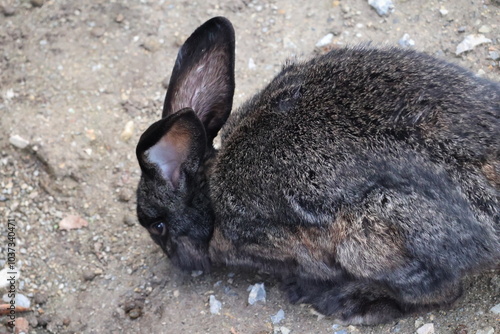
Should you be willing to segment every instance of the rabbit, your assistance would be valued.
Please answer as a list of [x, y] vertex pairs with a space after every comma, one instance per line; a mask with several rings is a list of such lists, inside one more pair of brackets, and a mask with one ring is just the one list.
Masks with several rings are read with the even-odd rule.
[[[227, 265], [269, 271], [281, 280], [291, 302], [311, 304], [316, 310], [345, 324], [381, 324], [412, 314], [452, 305], [462, 292], [461, 281], [465, 275], [496, 267], [500, 261], [500, 84], [477, 77], [457, 66], [415, 51], [393, 48], [351, 47], [334, 50], [306, 61], [286, 64], [270, 84], [231, 114], [234, 90], [235, 39], [233, 27], [225, 17], [214, 17], [196, 29], [179, 51], [167, 91], [161, 119], [152, 124], [141, 136], [136, 149], [141, 175], [137, 191], [137, 218], [175, 265], [185, 270], [209, 270], [215, 266]], [[213, 143], [220, 130], [221, 148], [216, 150]]]

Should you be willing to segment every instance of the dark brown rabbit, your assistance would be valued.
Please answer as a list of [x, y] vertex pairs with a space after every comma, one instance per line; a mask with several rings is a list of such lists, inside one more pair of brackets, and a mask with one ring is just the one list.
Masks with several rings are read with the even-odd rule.
[[[312, 304], [318, 311], [352, 324], [373, 324], [386, 322], [405, 315], [451, 304], [460, 294], [462, 276], [496, 266], [500, 261], [500, 85], [481, 79], [463, 69], [417, 52], [397, 49], [350, 48], [335, 50], [306, 62], [287, 65], [268, 86], [230, 115], [234, 90], [234, 31], [228, 19], [217, 17], [206, 22], [191, 35], [179, 51], [166, 97], [162, 118], [144, 132], [136, 149], [142, 175], [137, 192], [139, 220], [175, 264], [186, 270], [209, 270], [212, 265], [227, 264], [267, 270], [282, 278], [292, 301]], [[221, 129], [222, 146], [219, 152], [213, 148], [213, 139]]]

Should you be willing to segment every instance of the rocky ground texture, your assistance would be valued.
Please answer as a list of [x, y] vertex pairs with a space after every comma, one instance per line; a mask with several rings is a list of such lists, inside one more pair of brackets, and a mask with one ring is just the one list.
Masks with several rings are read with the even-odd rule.
[[[500, 4], [498, 0], [393, 0], [392, 6], [375, 8], [371, 0], [272, 1], [254, 0], [137, 1], [0, 0], [0, 216], [2, 220], [0, 270], [7, 264], [8, 217], [15, 219], [18, 306], [30, 307], [31, 311], [17, 314], [17, 332], [40, 333], [332, 333], [421, 333], [486, 334], [500, 333], [500, 272], [492, 271], [467, 279], [465, 294], [452, 309], [439, 311], [376, 327], [344, 327], [316, 314], [306, 305], [289, 305], [277, 282], [264, 273], [248, 273], [229, 268], [209, 274], [184, 273], [173, 267], [136, 221], [134, 192], [139, 176], [134, 150], [140, 134], [159, 117], [166, 84], [179, 46], [197, 26], [212, 16], [224, 15], [234, 22], [237, 41], [235, 106], [248, 98], [274, 76], [287, 58], [307, 58], [331, 48], [366, 43], [414, 48], [461, 65], [482, 76], [500, 81]], [[8, 292], [4, 271], [0, 272], [1, 296]], [[11, 331], [5, 325], [10, 320], [3, 315], [0, 333]], [[265, 301], [248, 302], [249, 294], [258, 299], [266, 291]]]

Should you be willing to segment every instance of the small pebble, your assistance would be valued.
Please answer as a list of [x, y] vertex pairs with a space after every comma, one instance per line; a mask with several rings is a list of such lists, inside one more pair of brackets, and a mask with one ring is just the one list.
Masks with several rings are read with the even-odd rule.
[[60, 230], [64, 230], [79, 229], [88, 226], [88, 222], [82, 218], [78, 216], [74, 215], [68, 215], [59, 222], [59, 228]]
[[248, 67], [250, 70], [254, 70], [256, 69], [256, 65], [253, 59], [251, 58], [250, 57], [248, 63]]
[[343, 329], [344, 330], [336, 331], [335, 330], [334, 334], [349, 334], [348, 331]]
[[426, 324], [425, 324], [419, 328], [418, 327], [417, 334], [433, 334], [435, 333], [434, 328], [434, 324], [432, 323], [428, 323]]
[[27, 319], [23, 317], [20, 317], [15, 319], [15, 328], [14, 333], [19, 334], [24, 333], [28, 333], [29, 329], [29, 323]]
[[148, 37], [147, 37], [141, 45], [144, 49], [150, 52], [155, 52], [159, 50], [161, 46], [161, 45], [157, 38], [152, 36]]
[[124, 188], [123, 188], [119, 191], [118, 195], [118, 199], [122, 202], [128, 202], [132, 199], [133, 195], [133, 192], [128, 189]]
[[399, 45], [406, 48], [407, 47], [411, 47], [415, 46], [415, 41], [411, 39], [409, 34], [405, 33], [401, 39], [398, 42]]
[[490, 313], [491, 312], [495, 314], [500, 314], [500, 303], [496, 305], [490, 309]]
[[125, 18], [124, 19], [124, 15], [120, 14], [118, 14], [115, 18], [115, 22], [120, 23], [122, 23], [123, 22]]
[[273, 324], [278, 324], [285, 318], [285, 314], [283, 310], [284, 309], [280, 309], [277, 313], [276, 315], [270, 317]]
[[30, 0], [31, 5], [34, 7], [41, 7], [43, 6], [45, 1], [43, 0]]
[[374, 8], [380, 16], [384, 16], [389, 14], [393, 12], [394, 10], [394, 5], [392, 1], [390, 0], [368, 0], [368, 4]]
[[214, 295], [210, 295], [209, 300], [210, 308], [210, 312], [213, 314], [220, 314], [220, 311], [222, 307], [222, 303], [220, 301], [216, 299]]
[[275, 328], [273, 333], [276, 334], [288, 334], [292, 331], [286, 327], [282, 326], [278, 328]]
[[45, 314], [43, 314], [39, 316], [37, 320], [38, 320], [38, 326], [41, 327], [46, 327], [52, 320], [52, 319], [49, 315]]
[[466, 31], [466, 27], [464, 26], [462, 26], [458, 28], [457, 31], [459, 33], [464, 33]]
[[101, 27], [94, 27], [90, 32], [92, 36], [98, 38], [103, 36], [105, 32], [105, 29]]
[[254, 305], [255, 303], [260, 301], [261, 302], [265, 303], [266, 301], [266, 293], [264, 285], [264, 283], [256, 283], [255, 285], [251, 286], [250, 292], [248, 298], [248, 302], [250, 305]]
[[120, 135], [120, 139], [125, 142], [126, 142], [133, 136], [134, 132], [134, 122], [131, 120], [127, 122], [124, 128], [124, 129]]
[[495, 332], [494, 328], [492, 327], [488, 327], [483, 329], [477, 330], [476, 334], [494, 334]]
[[142, 304], [135, 300], [129, 300], [125, 302], [124, 302], [122, 306], [123, 310], [128, 313], [129, 312], [133, 309], [140, 308], [142, 308]]
[[440, 11], [439, 9], [440, 14], [444, 17], [444, 16], [448, 15], [449, 11], [443, 7], [441, 7]]
[[94, 271], [88, 270], [84, 272], [83, 273], [83, 279], [86, 281], [92, 281], [97, 275]]
[[22, 149], [26, 148], [29, 144], [29, 141], [23, 138], [18, 135], [14, 135], [9, 138], [10, 145], [11, 144], [17, 148]]
[[328, 45], [332, 43], [334, 35], [331, 32], [323, 37], [317, 42], [315, 46], [319, 48], [319, 47], [323, 47]]
[[123, 222], [128, 226], [135, 226], [137, 224], [135, 216], [129, 215], [125, 215], [123, 219]]
[[71, 319], [69, 318], [64, 318], [62, 321], [63, 325], [65, 326], [69, 326], [71, 322]]
[[489, 51], [488, 56], [489, 59], [494, 60], [495, 60], [495, 61], [500, 59], [500, 53], [497, 51]]
[[175, 44], [177, 47], [181, 47], [184, 43], [186, 41], [187, 37], [183, 35], [179, 35], [181, 36], [177, 36], [175, 40]]
[[491, 28], [489, 26], [483, 25], [478, 29], [478, 32], [482, 34], [486, 34], [491, 32]]
[[113, 313], [113, 316], [118, 319], [122, 319], [125, 318], [126, 313], [125, 312], [122, 308], [118, 307], [117, 307]]
[[424, 321], [422, 317], [418, 317], [415, 321], [414, 324], [415, 328], [418, 328], [422, 326], [423, 324], [424, 326]]
[[[15, 302], [16, 306], [24, 307], [26, 308], [30, 308], [31, 304], [29, 298], [22, 294], [18, 293], [17, 293], [15, 297]], [[7, 303], [9, 303], [11, 299], [9, 298], [8, 294], [4, 294], [2, 298], [3, 301]]]
[[26, 316], [27, 319], [31, 328], [35, 328], [38, 327], [38, 320], [34, 314], [32, 313]]
[[34, 295], [34, 303], [40, 305], [41, 305], [45, 304], [48, 300], [48, 295], [43, 293], [38, 293]]
[[23, 294], [17, 293], [16, 296], [15, 301], [16, 299], [16, 305], [19, 306], [27, 308], [30, 308], [31, 304], [31, 302], [29, 298]]
[[129, 318], [134, 319], [135, 319], [139, 318], [142, 314], [142, 309], [138, 308], [134, 308], [128, 312]]
[[5, 17], [7, 17], [15, 15], [16, 11], [16, 8], [12, 6], [7, 5], [3, 5], [2, 8], [2, 12]]

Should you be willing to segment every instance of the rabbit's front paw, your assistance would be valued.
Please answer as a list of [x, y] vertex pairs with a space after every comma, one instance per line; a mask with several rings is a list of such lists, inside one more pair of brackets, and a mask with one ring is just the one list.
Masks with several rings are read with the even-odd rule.
[[299, 281], [295, 278], [288, 278], [283, 281], [282, 289], [286, 292], [288, 298], [291, 303], [295, 304], [302, 301], [306, 295], [306, 292], [304, 291], [302, 286]]

